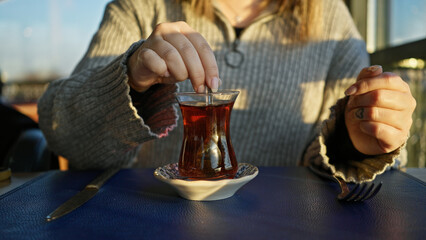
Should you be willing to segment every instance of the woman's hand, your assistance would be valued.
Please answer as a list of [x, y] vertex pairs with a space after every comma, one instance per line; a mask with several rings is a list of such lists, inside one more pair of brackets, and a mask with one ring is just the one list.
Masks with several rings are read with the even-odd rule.
[[369, 155], [376, 155], [390, 152], [401, 146], [407, 139], [412, 122], [412, 114], [416, 106], [416, 102], [411, 93], [408, 84], [403, 81], [400, 77], [392, 73], [384, 72], [380, 66], [372, 66], [361, 70], [355, 83], [345, 91], [345, 95], [350, 95], [345, 111], [345, 121], [352, 143], [359, 152]]
[[213, 91], [217, 90], [219, 83], [220, 83], [217, 64], [213, 53], [207, 41], [197, 32], [192, 29], [184, 22], [175, 22], [158, 24], [154, 30], [148, 38], [142, 45], [130, 58], [128, 64], [129, 69], [128, 73], [130, 86], [137, 91], [141, 92], [146, 90], [154, 84], [163, 83], [167, 83], [171, 84], [185, 80], [189, 78], [195, 91], [201, 93], [205, 91], [205, 85], [208, 85]]

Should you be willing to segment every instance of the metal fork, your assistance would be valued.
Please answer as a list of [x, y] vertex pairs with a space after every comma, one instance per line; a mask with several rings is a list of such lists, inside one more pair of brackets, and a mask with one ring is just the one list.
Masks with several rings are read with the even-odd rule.
[[311, 165], [310, 164], [309, 168], [312, 172], [321, 177], [329, 179], [334, 181], [338, 183], [341, 189], [341, 193], [337, 195], [337, 199], [343, 201], [355, 202], [359, 202], [367, 200], [372, 198], [381, 190], [382, 182], [376, 185], [374, 182], [368, 183], [357, 184], [350, 190], [345, 181], [339, 177], [332, 175], [318, 169]]

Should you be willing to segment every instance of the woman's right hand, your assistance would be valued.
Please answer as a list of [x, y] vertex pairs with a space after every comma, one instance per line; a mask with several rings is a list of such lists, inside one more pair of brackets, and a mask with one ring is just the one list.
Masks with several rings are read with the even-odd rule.
[[162, 23], [156, 26], [154, 30], [148, 38], [130, 58], [128, 64], [129, 85], [135, 90], [139, 92], [143, 92], [153, 85], [160, 83], [166, 83], [171, 84], [185, 80], [189, 78], [195, 91], [202, 94], [205, 90], [205, 85], [209, 86], [213, 91], [217, 90], [218, 86], [220, 82], [216, 60], [212, 50], [206, 40], [197, 32], [190, 27], [184, 22], [176, 22], [172, 23]]

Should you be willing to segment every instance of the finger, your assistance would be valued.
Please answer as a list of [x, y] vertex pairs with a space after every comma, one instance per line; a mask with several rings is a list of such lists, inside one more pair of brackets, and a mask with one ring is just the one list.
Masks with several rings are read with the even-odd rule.
[[364, 107], [378, 107], [391, 109], [395, 110], [399, 110], [401, 111], [406, 109], [410, 105], [406, 103], [410, 102], [408, 94], [397, 91], [389, 90], [377, 90], [365, 93], [366, 94], [351, 96], [347, 104], [348, 111], [355, 108]]
[[381, 89], [385, 89], [398, 91], [403, 92], [410, 92], [408, 84], [402, 80], [399, 76], [393, 73], [386, 72], [371, 78], [365, 78], [359, 80], [350, 87], [345, 93], [348, 95], [357, 95], [376, 90]]
[[406, 136], [405, 132], [391, 126], [382, 123], [374, 122], [364, 121], [360, 123], [360, 127], [361, 131], [370, 136], [377, 139], [378, 144], [383, 151], [383, 153], [387, 153], [394, 150], [403, 144], [406, 139], [407, 134]]
[[188, 79], [189, 75], [182, 57], [177, 49], [173, 45], [168, 42], [164, 40], [163, 36], [155, 34], [157, 35], [153, 37], [158, 39], [153, 40], [149, 47], [159, 55], [163, 59], [167, 66], [169, 73], [178, 81], [183, 81]]
[[364, 78], [368, 78], [376, 76], [382, 73], [383, 73], [383, 71], [382, 66], [378, 65], [372, 65], [374, 66], [367, 67], [362, 69], [358, 75], [357, 77], [357, 81]]
[[155, 52], [150, 49], [146, 48], [141, 48], [133, 54], [129, 60], [128, 65], [128, 73], [129, 79], [128, 83], [133, 89], [139, 92], [142, 92], [146, 90], [154, 84], [158, 83], [159, 76], [169, 76], [165, 63]]
[[171, 33], [169, 34], [164, 34], [163, 38], [176, 48], [183, 60], [187, 71], [189, 79], [190, 79], [195, 91], [199, 92], [203, 92], [205, 83], [205, 76], [204, 69], [199, 56], [195, 48], [191, 42], [187, 37], [182, 34]]
[[140, 61], [143, 65], [145, 67], [153, 73], [159, 76], [165, 77], [169, 77], [170, 73], [168, 71], [166, 63], [156, 52], [151, 49], [147, 48], [142, 48], [138, 55]]
[[370, 107], [360, 107], [362, 108], [357, 108], [350, 111], [348, 116], [352, 119], [348, 119], [352, 122], [361, 121], [367, 121], [381, 123], [391, 126], [399, 130], [404, 131], [409, 131], [407, 130], [411, 125], [412, 120], [410, 116], [405, 116], [404, 112], [392, 110], [384, 108]]
[[[359, 81], [360, 79], [369, 78], [376, 76], [382, 73], [383, 71], [382, 67], [379, 65], [372, 65], [374, 66], [367, 67], [362, 69], [358, 75], [356, 81]], [[357, 89], [355, 84], [353, 84], [346, 90], [345, 91], [345, 95], [353, 95], [355, 92], [356, 94]]]
[[199, 56], [205, 72], [205, 77], [207, 85], [214, 91], [217, 90], [220, 83], [219, 77], [219, 73], [217, 63], [213, 52], [210, 46], [203, 36], [191, 28], [187, 24], [183, 24], [181, 29], [183, 34], [189, 39], [195, 48]]

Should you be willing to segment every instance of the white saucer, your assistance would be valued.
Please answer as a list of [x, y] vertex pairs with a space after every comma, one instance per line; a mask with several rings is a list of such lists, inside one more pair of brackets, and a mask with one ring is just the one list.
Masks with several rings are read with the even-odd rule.
[[239, 168], [234, 179], [210, 180], [192, 180], [180, 179], [177, 162], [157, 168], [154, 172], [154, 176], [161, 181], [171, 185], [178, 193], [182, 197], [189, 200], [204, 201], [209, 201], [225, 199], [233, 196], [235, 192], [248, 182], [257, 176], [259, 171], [257, 167], [247, 163], [239, 163]]

